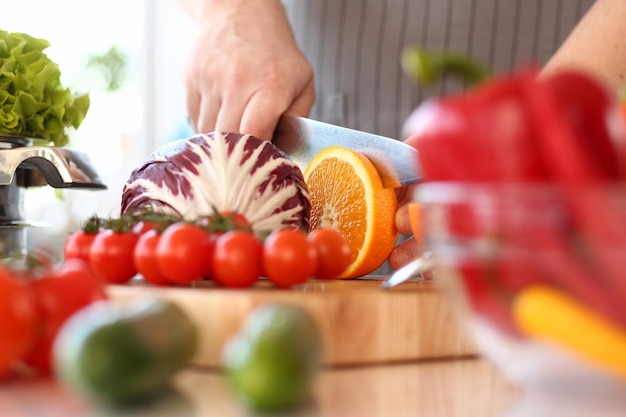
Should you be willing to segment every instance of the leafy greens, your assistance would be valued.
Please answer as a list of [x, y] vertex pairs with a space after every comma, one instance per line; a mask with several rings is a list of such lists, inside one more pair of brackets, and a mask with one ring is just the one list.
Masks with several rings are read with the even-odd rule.
[[63, 86], [60, 79], [61, 73], [57, 64], [50, 59], [43, 51], [51, 44], [47, 41], [35, 38], [27, 34], [0, 30], [0, 134], [5, 134], [43, 140], [57, 146], [65, 146], [69, 140], [66, 130], [70, 126], [76, 128], [81, 124], [88, 111], [90, 103], [88, 94], [75, 94], [67, 88]]

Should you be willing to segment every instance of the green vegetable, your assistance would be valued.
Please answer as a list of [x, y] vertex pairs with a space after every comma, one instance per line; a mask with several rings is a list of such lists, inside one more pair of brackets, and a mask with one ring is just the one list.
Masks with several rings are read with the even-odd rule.
[[310, 315], [297, 305], [273, 304], [259, 307], [250, 314], [239, 331], [225, 344], [223, 352], [223, 362], [230, 385], [239, 398], [251, 408], [256, 411], [268, 412], [281, 411], [302, 405], [309, 397], [313, 380], [321, 362], [322, 342], [319, 330]]
[[88, 94], [76, 95], [62, 85], [58, 65], [49, 58], [43, 51], [50, 45], [48, 41], [25, 34], [0, 30], [0, 134], [20, 136], [43, 140], [56, 146], [64, 146], [70, 141], [65, 129], [71, 127], [78, 128], [86, 115], [90, 104]]
[[454, 76], [460, 78], [470, 85], [475, 85], [489, 78], [490, 76], [489, 71], [481, 65], [471, 59], [467, 56], [447, 51], [431, 51], [415, 47], [408, 47], [403, 52], [401, 59], [402, 66], [406, 74], [410, 76], [414, 81], [426, 85], [432, 85], [447, 76]]
[[115, 405], [123, 405], [146, 399], [167, 388], [169, 378], [191, 360], [196, 348], [197, 334], [194, 325], [182, 310], [175, 304], [167, 300], [148, 298], [119, 305], [110, 300], [95, 302], [72, 316], [57, 335], [53, 351], [55, 374], [68, 386], [104, 402]]

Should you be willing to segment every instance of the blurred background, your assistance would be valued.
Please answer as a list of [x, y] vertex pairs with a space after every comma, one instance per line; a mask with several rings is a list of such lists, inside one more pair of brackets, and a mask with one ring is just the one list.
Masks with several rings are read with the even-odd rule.
[[21, 0], [4, 3], [0, 17], [0, 29], [11, 32], [23, 32], [49, 41], [51, 46], [44, 52], [60, 66], [63, 85], [77, 92], [89, 92], [91, 101], [90, 109], [82, 125], [71, 134], [70, 146], [85, 151], [108, 189], [104, 191], [58, 190], [48, 187], [29, 189], [25, 197], [27, 219], [48, 223], [48, 227], [29, 230], [29, 240], [32, 246], [43, 240], [63, 239], [90, 215], [110, 216], [118, 213], [122, 187], [132, 171], [153, 151], [168, 141], [193, 134], [186, 117], [182, 72], [196, 29], [194, 22], [180, 9], [176, 0], [110, 0], [103, 2], [76, 0]]

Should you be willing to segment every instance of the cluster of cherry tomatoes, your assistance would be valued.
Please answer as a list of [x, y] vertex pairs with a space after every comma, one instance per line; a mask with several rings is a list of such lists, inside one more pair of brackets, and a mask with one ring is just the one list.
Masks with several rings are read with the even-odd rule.
[[68, 260], [56, 265], [47, 265], [34, 268], [14, 268], [7, 264], [0, 265], [0, 347], [0, 379], [12, 374], [18, 369], [29, 369], [41, 375], [52, 375], [52, 348], [57, 333], [68, 318], [80, 309], [95, 301], [107, 298], [105, 283], [94, 275], [86, 263], [79, 260]]
[[202, 279], [210, 279], [223, 287], [242, 288], [254, 285], [261, 276], [277, 286], [286, 287], [306, 282], [310, 278], [332, 279], [340, 275], [354, 259], [354, 252], [342, 234], [333, 229], [321, 228], [309, 233], [293, 227], [285, 227], [273, 231], [263, 238], [255, 235], [247, 219], [239, 213], [227, 212], [192, 221], [136, 215], [106, 220], [90, 219], [83, 228], [70, 236], [65, 244], [64, 255], [66, 259], [77, 258], [87, 261], [96, 275], [108, 283], [125, 283], [138, 274], [147, 282], [159, 285], [174, 285], [189, 284]]

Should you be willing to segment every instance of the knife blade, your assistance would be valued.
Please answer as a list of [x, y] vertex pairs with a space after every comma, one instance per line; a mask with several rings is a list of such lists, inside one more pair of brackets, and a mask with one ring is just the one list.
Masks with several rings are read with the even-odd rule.
[[343, 146], [360, 152], [371, 160], [381, 177], [383, 184], [386, 188], [394, 188], [415, 183], [421, 179], [422, 175], [418, 160], [418, 154], [417, 150], [401, 141], [365, 132], [355, 130], [301, 117], [282, 115], [273, 136], [272, 143], [284, 152], [304, 170], [313, 157], [323, 149], [333, 145]]

